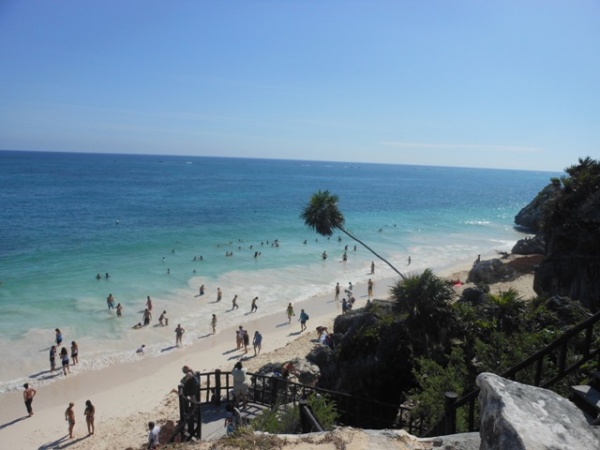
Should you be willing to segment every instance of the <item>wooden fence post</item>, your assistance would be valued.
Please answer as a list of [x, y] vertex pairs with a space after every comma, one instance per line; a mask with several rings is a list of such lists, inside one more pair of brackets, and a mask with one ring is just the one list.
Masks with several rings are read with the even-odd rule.
[[444, 394], [445, 399], [444, 410], [444, 435], [456, 434], [456, 410], [453, 406], [459, 396], [453, 392], [449, 391]]
[[216, 368], [215, 373], [215, 400], [217, 405], [221, 405], [221, 370]]

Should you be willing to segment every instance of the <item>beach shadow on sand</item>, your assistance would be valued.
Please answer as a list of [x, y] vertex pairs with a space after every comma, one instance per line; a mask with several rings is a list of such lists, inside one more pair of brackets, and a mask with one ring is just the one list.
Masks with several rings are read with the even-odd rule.
[[297, 336], [301, 334], [302, 332], [303, 331], [299, 331], [295, 332], [291, 332], [287, 335], [290, 336]]
[[282, 322], [284, 323], [281, 323], [275, 326], [278, 328], [281, 327], [288, 325], [291, 325], [287, 322]]
[[30, 417], [26, 415], [19, 418], [13, 420], [4, 424], [0, 425], [0, 430], [4, 429], [17, 423]]
[[170, 351], [174, 349], [179, 348], [175, 345], [171, 345], [173, 346], [164, 347], [166, 348], [161, 349], [161, 352], [165, 352]]
[[89, 437], [88, 435], [76, 438], [69, 439], [67, 434], [65, 436], [57, 440], [43, 445], [38, 448], [38, 450], [64, 449], [76, 444]]
[[224, 355], [230, 354], [231, 353], [236, 352], [240, 349], [234, 349], [221, 353]]
[[51, 373], [51, 370], [49, 369], [47, 370], [43, 370], [37, 373], [36, 373], [29, 375], [29, 378], [36, 378], [42, 375]]
[[202, 336], [199, 336], [198, 339], [203, 339], [209, 337], [213, 335], [212, 333], [209, 333]]

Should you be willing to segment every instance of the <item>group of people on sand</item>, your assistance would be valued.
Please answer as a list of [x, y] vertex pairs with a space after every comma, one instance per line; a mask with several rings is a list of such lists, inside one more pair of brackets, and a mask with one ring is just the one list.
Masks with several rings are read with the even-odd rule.
[[[235, 333], [236, 347], [237, 351], [238, 350], [244, 349], [244, 354], [248, 354], [248, 347], [250, 344], [250, 339], [248, 331], [244, 329], [241, 324], [238, 329]], [[254, 332], [252, 343], [254, 351], [254, 356], [256, 356], [260, 353], [262, 346], [262, 335], [258, 330]]]
[[[95, 407], [89, 399], [85, 403], [84, 415], [86, 419], [86, 422], [88, 431], [88, 435], [93, 435], [95, 431]], [[74, 428], [76, 423], [74, 407], [74, 403], [70, 402], [65, 412], [65, 419], [68, 423], [68, 428], [69, 438], [74, 438]]]

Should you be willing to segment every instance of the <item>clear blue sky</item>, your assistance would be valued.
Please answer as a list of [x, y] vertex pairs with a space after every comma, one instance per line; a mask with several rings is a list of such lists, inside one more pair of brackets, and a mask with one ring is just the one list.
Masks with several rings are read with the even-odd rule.
[[271, 1], [41, 0], [0, 0], [0, 149], [222, 156], [552, 170], [560, 171], [587, 155], [597, 159], [600, 139], [600, 2], [596, 0], [428, 1], [275, 0]]

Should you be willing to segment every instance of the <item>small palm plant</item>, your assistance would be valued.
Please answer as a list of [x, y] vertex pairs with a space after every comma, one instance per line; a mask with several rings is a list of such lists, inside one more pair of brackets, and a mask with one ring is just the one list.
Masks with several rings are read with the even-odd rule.
[[338, 196], [331, 193], [327, 190], [322, 191], [320, 190], [312, 195], [308, 204], [304, 209], [301, 216], [305, 224], [313, 229], [319, 234], [323, 236], [331, 236], [334, 229], [338, 229], [349, 237], [363, 246], [378, 258], [384, 262], [391, 268], [403, 279], [406, 277], [389, 262], [360, 240], [347, 231], [344, 227], [345, 219], [338, 207]]

